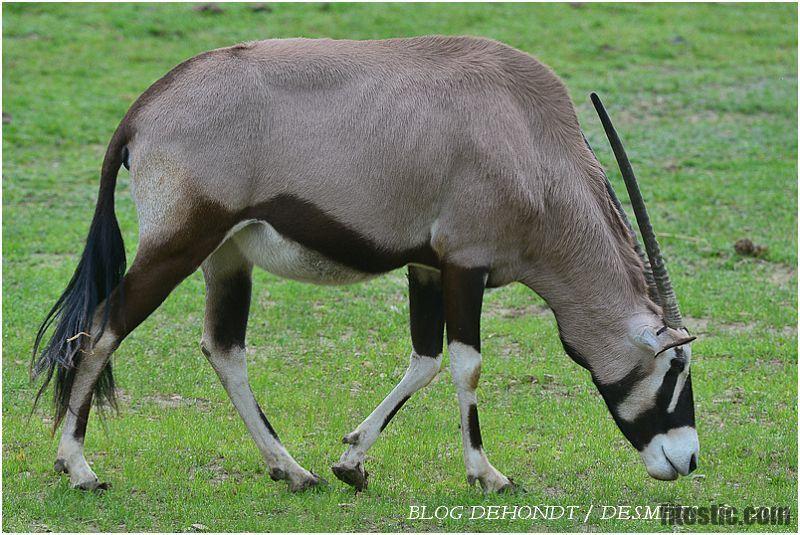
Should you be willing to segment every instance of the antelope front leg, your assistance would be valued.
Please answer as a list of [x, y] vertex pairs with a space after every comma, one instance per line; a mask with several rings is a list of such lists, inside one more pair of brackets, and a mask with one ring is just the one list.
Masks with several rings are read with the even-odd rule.
[[431, 382], [439, 371], [442, 357], [442, 344], [444, 327], [441, 279], [439, 272], [411, 266], [408, 273], [409, 285], [410, 326], [413, 349], [407, 370], [403, 378], [371, 414], [352, 432], [343, 438], [343, 442], [351, 445], [332, 468], [336, 477], [360, 491], [366, 488], [368, 474], [364, 468], [366, 453], [397, 412], [413, 394]]
[[463, 453], [468, 483], [473, 484], [477, 479], [485, 492], [501, 492], [513, 489], [513, 483], [490, 464], [484, 451], [479, 423], [476, 390], [480, 375], [482, 358], [480, 352], [480, 317], [483, 295], [488, 271], [480, 268], [467, 269], [447, 264], [443, 270], [443, 281], [445, 309], [445, 316], [451, 372], [456, 387], [461, 417], [461, 426]]

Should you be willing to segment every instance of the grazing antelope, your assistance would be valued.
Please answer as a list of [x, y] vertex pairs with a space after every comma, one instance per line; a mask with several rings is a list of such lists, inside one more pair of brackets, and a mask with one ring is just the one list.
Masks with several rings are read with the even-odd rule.
[[[698, 451], [690, 374], [690, 342], [629, 163], [598, 98], [593, 97], [624, 174], [648, 257], [644, 254], [600, 164], [583, 137], [572, 102], [558, 76], [531, 56], [490, 39], [431, 36], [373, 41], [268, 40], [209, 51], [180, 64], [139, 96], [115, 131], [104, 158], [97, 204], [82, 257], [73, 277], [37, 333], [32, 374], [54, 380], [55, 425], [64, 424], [55, 465], [79, 489], [103, 487], [84, 457], [83, 446], [91, 402], [114, 402], [110, 354], [188, 276], [202, 266], [207, 292], [202, 348], [265, 459], [273, 480], [286, 480], [292, 492], [318, 485], [322, 479], [295, 462], [260, 408], [247, 382], [245, 339], [254, 264], [283, 277], [319, 284], [353, 283], [408, 265], [412, 352], [406, 374], [376, 409], [343, 440], [349, 447], [332, 469], [338, 478], [360, 490], [367, 486], [366, 453], [402, 405], [439, 372], [446, 326], [451, 374], [457, 389], [466, 477], [489, 491], [509, 490], [513, 485], [487, 458], [479, 425], [476, 391], [481, 368], [479, 323], [484, 289], [520, 281], [542, 296], [554, 312], [566, 353], [589, 371], [622, 433], [640, 453], [650, 476], [670, 481], [695, 469]], [[121, 164], [128, 168], [140, 226], [139, 249], [127, 274], [123, 243], [114, 210], [115, 179]]]

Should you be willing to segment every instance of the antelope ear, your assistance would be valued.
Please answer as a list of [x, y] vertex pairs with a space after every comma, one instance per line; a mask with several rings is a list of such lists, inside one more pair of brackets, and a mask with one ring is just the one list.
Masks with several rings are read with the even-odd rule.
[[661, 352], [662, 343], [659, 339], [656, 330], [648, 326], [644, 326], [632, 336], [632, 340], [635, 345], [656, 355], [660, 350]]

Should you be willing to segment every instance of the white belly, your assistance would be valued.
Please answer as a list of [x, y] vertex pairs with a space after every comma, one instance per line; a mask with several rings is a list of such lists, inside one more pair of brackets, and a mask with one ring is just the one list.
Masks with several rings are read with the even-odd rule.
[[283, 236], [266, 222], [252, 222], [234, 234], [230, 239], [234, 240], [243, 254], [254, 264], [273, 274], [290, 279], [317, 284], [348, 284], [374, 278], [376, 274], [360, 272], [329, 259], [319, 253]]

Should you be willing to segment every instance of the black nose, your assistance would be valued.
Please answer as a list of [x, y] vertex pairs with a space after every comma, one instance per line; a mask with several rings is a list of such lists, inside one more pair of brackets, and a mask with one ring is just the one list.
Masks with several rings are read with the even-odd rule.
[[696, 457], [697, 456], [693, 454], [690, 460], [689, 469], [689, 473], [693, 472], [697, 467]]

